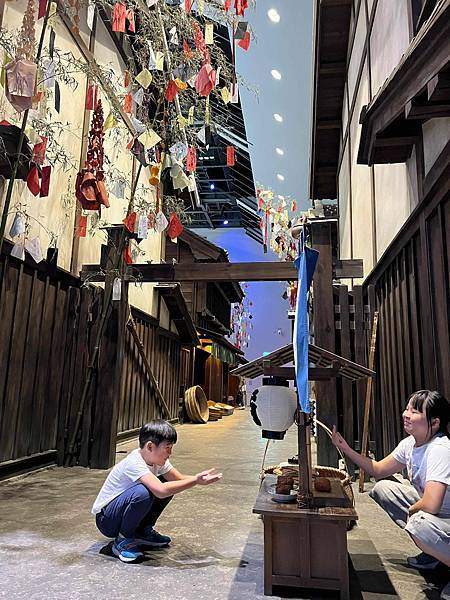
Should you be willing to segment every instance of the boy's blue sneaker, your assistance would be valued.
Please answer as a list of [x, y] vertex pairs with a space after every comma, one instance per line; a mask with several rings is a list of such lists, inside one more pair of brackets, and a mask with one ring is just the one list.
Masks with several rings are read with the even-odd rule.
[[170, 536], [163, 535], [159, 533], [152, 527], [147, 527], [141, 532], [136, 534], [136, 540], [135, 540], [138, 545], [144, 545], [156, 547], [161, 547], [170, 544], [171, 540]]
[[114, 555], [118, 557], [121, 561], [129, 563], [131, 562], [135, 562], [143, 558], [143, 553], [138, 549], [136, 540], [129, 538], [116, 538], [113, 543], [112, 547], [112, 551]]
[[423, 552], [422, 552], [416, 556], [410, 557], [407, 558], [407, 565], [418, 570], [433, 570], [440, 565], [440, 561], [433, 557]]

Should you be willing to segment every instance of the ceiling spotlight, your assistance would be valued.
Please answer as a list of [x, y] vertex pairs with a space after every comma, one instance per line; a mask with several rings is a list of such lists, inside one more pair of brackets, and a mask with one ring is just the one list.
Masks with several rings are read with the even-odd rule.
[[224, 225], [228, 225], [229, 223], [229, 222], [226, 218], [223, 222]]
[[283, 118], [280, 114], [276, 113], [274, 113], [273, 116], [276, 121], [280, 123], [283, 122]]
[[274, 8], [270, 8], [267, 13], [269, 18], [273, 23], [279, 23], [280, 21], [280, 16], [276, 9]]
[[216, 184], [212, 183], [210, 185], [210, 190], [214, 190], [215, 189], [215, 185]]
[[276, 147], [276, 153], [281, 156], [285, 155], [284, 154], [284, 150], [278, 147]]
[[280, 175], [278, 172], [277, 177], [280, 181], [284, 181], [285, 179], [285, 178], [281, 173]]
[[277, 80], [281, 80], [282, 77], [280, 72], [276, 69], [272, 69], [271, 72], [272, 77]]

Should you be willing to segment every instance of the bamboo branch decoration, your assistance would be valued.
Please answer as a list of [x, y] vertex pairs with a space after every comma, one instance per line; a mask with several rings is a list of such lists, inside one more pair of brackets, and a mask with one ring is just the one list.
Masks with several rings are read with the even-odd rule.
[[[8, 185], [7, 191], [3, 207], [0, 229], [0, 253], [2, 248], [5, 234], [6, 223], [13, 191], [15, 181], [20, 160], [21, 152], [25, 134], [29, 112], [28, 108], [24, 113], [22, 121], [18, 145], [16, 155]], [[41, 33], [37, 53], [35, 58], [35, 62], [38, 63], [40, 59], [43, 47], [44, 40], [48, 22], [51, 4], [51, 0], [47, 0], [47, 6]]]

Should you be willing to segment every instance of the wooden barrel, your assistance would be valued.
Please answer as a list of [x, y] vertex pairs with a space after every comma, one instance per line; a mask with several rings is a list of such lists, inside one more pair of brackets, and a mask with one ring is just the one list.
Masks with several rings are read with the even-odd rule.
[[194, 386], [186, 390], [185, 395], [185, 404], [188, 415], [192, 422], [197, 423], [207, 423], [209, 416], [209, 409], [207, 399], [203, 389], [199, 386]]

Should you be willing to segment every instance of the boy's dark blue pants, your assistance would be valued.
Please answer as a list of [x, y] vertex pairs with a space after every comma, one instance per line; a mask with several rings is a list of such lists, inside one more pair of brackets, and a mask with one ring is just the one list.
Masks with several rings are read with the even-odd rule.
[[153, 526], [158, 518], [173, 496], [162, 499], [155, 497], [149, 489], [144, 485], [140, 483], [136, 483], [113, 500], [96, 515], [96, 524], [101, 533], [107, 537], [114, 538], [120, 533], [127, 538], [136, 538], [136, 532], [141, 532], [145, 527]]

